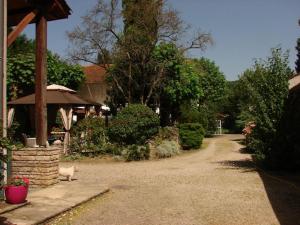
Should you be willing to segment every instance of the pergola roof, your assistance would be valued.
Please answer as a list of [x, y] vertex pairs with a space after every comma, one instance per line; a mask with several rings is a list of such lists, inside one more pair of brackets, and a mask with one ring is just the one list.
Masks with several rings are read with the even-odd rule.
[[[49, 21], [67, 18], [71, 13], [71, 10], [67, 4], [65, 0], [9, 0], [8, 3], [8, 26], [14, 26], [18, 24], [27, 14], [36, 9], [44, 8], [43, 9], [47, 11], [46, 12], [46, 19]], [[31, 23], [35, 23], [34, 19]]]
[[[100, 105], [83, 99], [77, 95], [76, 95], [74, 90], [66, 88], [66, 87], [58, 85], [51, 85], [47, 87], [46, 98], [46, 103], [48, 104], [69, 105]], [[8, 102], [8, 105], [31, 105], [35, 104], [35, 94], [33, 94]]]
[[48, 86], [47, 85], [47, 90], [55, 90], [66, 91], [72, 93], [76, 93], [76, 91], [74, 90], [61, 85], [53, 84]]

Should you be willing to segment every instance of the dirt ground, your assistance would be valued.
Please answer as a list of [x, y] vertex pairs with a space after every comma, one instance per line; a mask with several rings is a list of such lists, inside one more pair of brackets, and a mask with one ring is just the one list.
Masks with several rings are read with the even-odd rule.
[[77, 181], [88, 183], [105, 183], [110, 187], [110, 192], [57, 219], [49, 224], [128, 225], [242, 225], [273, 225], [277, 224], [290, 225], [300, 224], [300, 188], [293, 183], [279, 179], [269, 174], [256, 169], [249, 154], [241, 151], [241, 146], [237, 140], [243, 138], [239, 135], [226, 135], [207, 139], [208, 145], [205, 149], [165, 160], [124, 163], [120, 162], [100, 162], [76, 163], [80, 170], [76, 175]]

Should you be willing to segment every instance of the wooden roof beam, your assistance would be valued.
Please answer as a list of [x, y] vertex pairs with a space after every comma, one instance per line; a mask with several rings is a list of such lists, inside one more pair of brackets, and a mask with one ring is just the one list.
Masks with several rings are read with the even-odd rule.
[[66, 11], [58, 0], [54, 0], [54, 3], [58, 6], [62, 13], [66, 13]]
[[7, 41], [7, 47], [9, 47], [16, 39], [19, 35], [31, 21], [35, 18], [37, 14], [37, 10], [34, 10], [32, 11], [26, 15], [16, 27], [9, 35]]
[[23, 14], [27, 14], [34, 10], [34, 7], [30, 6], [31, 7], [25, 7], [21, 8], [13, 9], [7, 11], [9, 16], [11, 17], [16, 15]]

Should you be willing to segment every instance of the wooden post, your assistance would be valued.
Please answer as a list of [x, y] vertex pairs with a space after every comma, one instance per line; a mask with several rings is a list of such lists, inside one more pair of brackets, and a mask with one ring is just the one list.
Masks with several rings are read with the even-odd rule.
[[0, 117], [3, 136], [6, 136], [6, 119], [7, 121], [6, 114], [7, 114], [6, 109], [6, 65], [7, 45], [6, 43], [7, 39], [7, 4], [6, 0], [1, 0], [0, 7], [1, 5], [0, 20], [0, 97], [1, 101], [0, 108]]
[[40, 14], [38, 17], [36, 24], [36, 65], [35, 88], [35, 124], [36, 130], [37, 144], [41, 146], [46, 146], [47, 138], [47, 110], [46, 97], [47, 75], [47, 21], [44, 15]]
[[[6, 77], [7, 76], [6, 71], [7, 63], [6, 65], [7, 57], [7, 0], [0, 0], [1, 1], [0, 6], [0, 11], [1, 9], [0, 16], [0, 102], [0, 117], [3, 137], [7, 136], [7, 100]], [[6, 184], [7, 178], [7, 165], [5, 162], [3, 166], [4, 170], [4, 181]], [[3, 151], [3, 155], [7, 155], [7, 152], [5, 148]]]

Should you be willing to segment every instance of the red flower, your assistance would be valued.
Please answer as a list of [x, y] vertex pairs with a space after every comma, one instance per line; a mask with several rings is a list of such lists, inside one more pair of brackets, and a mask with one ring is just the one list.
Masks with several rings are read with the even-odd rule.
[[29, 184], [29, 179], [25, 177], [16, 176], [11, 178], [10, 178], [5, 186], [27, 186], [28, 188]]
[[29, 179], [24, 177], [23, 180], [24, 182], [28, 187], [29, 183]]

